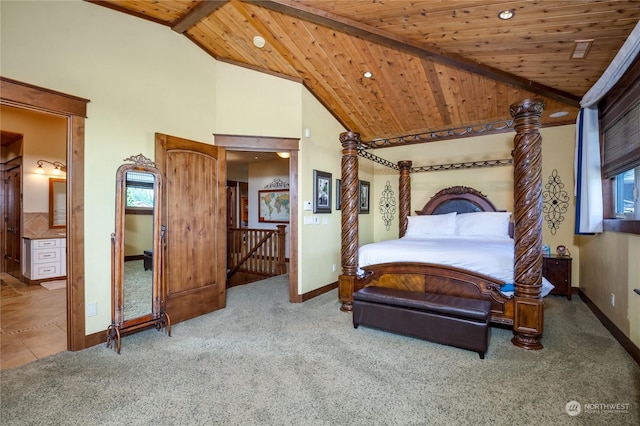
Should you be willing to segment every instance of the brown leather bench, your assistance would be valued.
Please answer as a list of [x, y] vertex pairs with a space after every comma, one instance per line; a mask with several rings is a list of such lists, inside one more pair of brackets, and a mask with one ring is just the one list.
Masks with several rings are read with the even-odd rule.
[[370, 286], [353, 293], [353, 322], [354, 328], [362, 325], [419, 338], [437, 343], [453, 346], [478, 352], [482, 360], [488, 348], [489, 335], [490, 301], [429, 293], [425, 293]]

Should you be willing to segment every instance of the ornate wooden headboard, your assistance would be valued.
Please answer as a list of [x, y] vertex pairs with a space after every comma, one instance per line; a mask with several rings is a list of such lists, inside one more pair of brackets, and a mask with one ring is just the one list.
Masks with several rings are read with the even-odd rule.
[[[436, 193], [425, 205], [422, 209], [414, 211], [418, 215], [423, 215], [442, 214], [454, 212], [461, 213], [484, 212], [492, 212], [505, 211], [497, 209], [493, 203], [481, 192], [469, 187], [461, 186], [453, 186], [442, 190]], [[513, 238], [514, 226], [513, 221], [509, 227], [509, 235]]]
[[453, 186], [442, 190], [435, 194], [425, 205], [422, 210], [417, 210], [414, 212], [418, 215], [443, 214], [453, 212], [463, 213], [480, 212], [494, 212], [499, 211], [491, 201], [481, 192], [469, 187], [461, 186]]

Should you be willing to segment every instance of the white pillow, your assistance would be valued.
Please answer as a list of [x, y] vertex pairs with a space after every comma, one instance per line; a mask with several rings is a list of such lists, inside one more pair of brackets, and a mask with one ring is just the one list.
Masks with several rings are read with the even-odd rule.
[[470, 213], [458, 214], [456, 220], [457, 223], [456, 234], [460, 236], [474, 236], [497, 237], [503, 237], [510, 238], [509, 233], [510, 212], [476, 212]]
[[416, 238], [420, 238], [434, 236], [438, 236], [455, 235], [456, 227], [456, 212], [452, 212], [452, 213], [433, 215], [408, 216], [408, 222], [405, 237]]

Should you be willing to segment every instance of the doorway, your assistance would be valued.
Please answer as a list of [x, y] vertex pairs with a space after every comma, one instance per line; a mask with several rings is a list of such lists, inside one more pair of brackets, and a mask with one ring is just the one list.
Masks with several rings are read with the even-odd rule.
[[100, 343], [103, 338], [103, 333], [89, 336], [85, 336], [84, 233], [84, 125], [88, 100], [10, 79], [0, 76], [0, 104], [32, 111], [38, 111], [50, 113], [65, 117], [67, 128], [67, 176], [68, 180], [67, 191], [67, 254], [66, 265], [67, 275], [66, 298], [67, 310], [66, 314], [67, 342], [67, 349], [75, 351]]
[[293, 303], [299, 303], [303, 301], [298, 289], [298, 190], [298, 161], [299, 139], [293, 138], [260, 137], [250, 136], [225, 135], [215, 134], [215, 145], [224, 147], [228, 153], [239, 151], [258, 153], [271, 152], [269, 153], [284, 152], [289, 153], [289, 180], [290, 192], [289, 199], [290, 213], [289, 230], [287, 238], [289, 245], [289, 301]]

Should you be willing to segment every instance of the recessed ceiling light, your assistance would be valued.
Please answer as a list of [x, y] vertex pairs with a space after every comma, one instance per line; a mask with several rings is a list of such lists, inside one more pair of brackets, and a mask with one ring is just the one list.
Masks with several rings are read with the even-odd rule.
[[365, 71], [363, 74], [364, 77], [366, 78], [370, 78], [372, 77], [372, 73], [369, 71]]
[[553, 118], [557, 118], [565, 116], [569, 114], [568, 111], [560, 111], [550, 114], [550, 117]]
[[254, 36], [253, 40], [253, 44], [257, 47], [259, 48], [263, 48], [264, 47], [266, 43], [265, 39], [261, 36], [257, 35], [258, 36]]
[[514, 17], [515, 13], [515, 9], [510, 9], [512, 10], [504, 10], [500, 12], [499, 11], [498, 17], [502, 20], [508, 20]]

